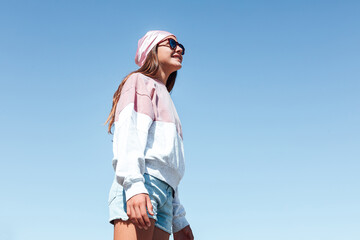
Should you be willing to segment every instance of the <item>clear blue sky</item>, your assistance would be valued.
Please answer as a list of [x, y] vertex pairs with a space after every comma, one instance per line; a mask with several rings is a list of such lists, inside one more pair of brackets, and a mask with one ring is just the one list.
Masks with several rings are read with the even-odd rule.
[[113, 94], [124, 77], [137, 68], [134, 59], [138, 40], [149, 30], [164, 30], [174, 33], [186, 49], [182, 68], [179, 72], [172, 97], [182, 123], [186, 163], [186, 173], [180, 185], [180, 196], [196, 239], [295, 240], [354, 240], [360, 238], [360, 44], [360, 1], [284, 1], [249, 1], [35, 1], [1, 1], [0, 6], [0, 137], [1, 150], [0, 155], [0, 239], [8, 240], [113, 239], [113, 228], [108, 222], [108, 194], [113, 178], [111, 136], [103, 125], [109, 113]]

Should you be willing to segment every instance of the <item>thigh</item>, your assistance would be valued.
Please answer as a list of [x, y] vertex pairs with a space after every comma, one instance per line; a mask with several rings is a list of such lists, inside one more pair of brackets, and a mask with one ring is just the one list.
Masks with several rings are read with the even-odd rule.
[[114, 240], [152, 240], [155, 226], [155, 221], [154, 219], [150, 219], [151, 223], [151, 226], [147, 229], [149, 230], [141, 229], [140, 229], [134, 224], [130, 221], [123, 221], [119, 219], [115, 219], [117, 220], [114, 220]]
[[169, 240], [170, 236], [170, 234], [168, 232], [164, 231], [157, 227], [154, 228], [153, 236], [152, 240]]

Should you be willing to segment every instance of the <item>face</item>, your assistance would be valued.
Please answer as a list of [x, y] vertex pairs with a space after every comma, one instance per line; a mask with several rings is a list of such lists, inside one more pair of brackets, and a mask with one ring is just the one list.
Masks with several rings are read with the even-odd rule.
[[182, 49], [178, 46], [177, 45], [175, 49], [171, 49], [169, 45], [168, 38], [171, 38], [177, 41], [176, 37], [174, 36], [168, 36], [161, 41], [158, 46], [157, 52], [159, 63], [164, 71], [167, 72], [171, 73], [178, 70], [182, 67], [182, 63], [183, 55], [181, 55], [182, 51]]

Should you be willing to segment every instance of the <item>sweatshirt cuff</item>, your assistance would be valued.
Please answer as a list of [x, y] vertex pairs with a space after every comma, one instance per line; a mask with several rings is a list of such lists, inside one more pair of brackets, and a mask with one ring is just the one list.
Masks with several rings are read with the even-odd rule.
[[135, 195], [142, 193], [148, 194], [148, 192], [143, 182], [142, 181], [138, 181], [138, 182], [133, 183], [127, 188], [125, 189], [124, 187], [125, 192], [126, 200], [127, 201], [132, 197]]
[[173, 231], [174, 233], [179, 231], [189, 225], [188, 221], [186, 220], [185, 216], [181, 216], [183, 217], [178, 217], [174, 218], [173, 223]]

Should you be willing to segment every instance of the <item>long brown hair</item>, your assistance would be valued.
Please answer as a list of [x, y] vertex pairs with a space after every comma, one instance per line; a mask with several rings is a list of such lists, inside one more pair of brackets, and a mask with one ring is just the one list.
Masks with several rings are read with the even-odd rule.
[[[112, 126], [113, 125], [115, 120], [115, 116], [116, 106], [119, 100], [121, 93], [122, 88], [126, 81], [130, 76], [131, 74], [136, 73], [141, 73], [149, 77], [154, 78], [159, 68], [159, 63], [157, 54], [157, 50], [158, 46], [156, 44], [148, 54], [146, 59], [144, 63], [139, 69], [132, 72], [127, 75], [123, 80], [116, 91], [115, 92], [113, 96], [112, 107], [109, 115], [105, 123], [103, 124], [106, 125], [109, 121], [108, 130], [108, 134], [112, 134], [111, 130]], [[177, 71], [173, 71], [169, 76], [167, 80], [166, 85], [168, 91], [170, 94], [174, 86], [177, 74]]]

